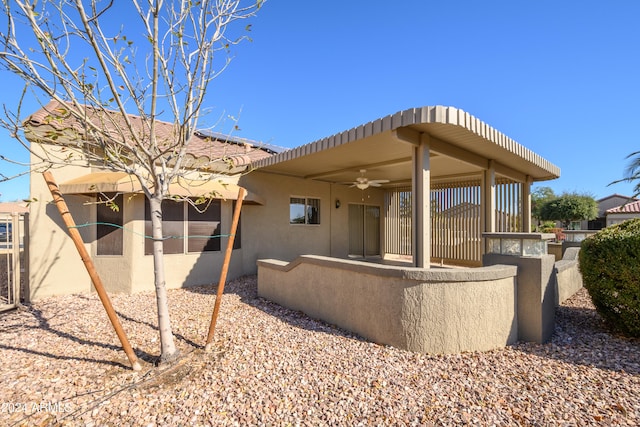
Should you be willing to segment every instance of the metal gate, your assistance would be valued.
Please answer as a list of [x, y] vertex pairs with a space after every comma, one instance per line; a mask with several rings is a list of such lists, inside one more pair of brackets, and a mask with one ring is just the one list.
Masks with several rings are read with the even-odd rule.
[[0, 213], [0, 312], [14, 308], [19, 305], [22, 297], [22, 290], [26, 288], [25, 278], [29, 276], [26, 273], [28, 246], [28, 240], [24, 237], [29, 235], [24, 231], [28, 226], [28, 214], [24, 213]]

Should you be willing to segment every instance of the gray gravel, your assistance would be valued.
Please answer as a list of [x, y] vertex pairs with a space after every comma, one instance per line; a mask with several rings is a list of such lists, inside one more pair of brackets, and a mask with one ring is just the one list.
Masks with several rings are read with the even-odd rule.
[[602, 325], [584, 289], [558, 309], [556, 332], [551, 342], [543, 345], [524, 343], [491, 352], [450, 355], [422, 355], [370, 343], [344, 331], [256, 297], [256, 277], [245, 277], [228, 284], [222, 304], [213, 354], [202, 351], [216, 292], [202, 287], [169, 291], [174, 330], [183, 358], [171, 367], [153, 367], [159, 350], [153, 294], [116, 295], [111, 298], [126, 331], [144, 366], [141, 372], [132, 371], [96, 295], [78, 295], [52, 298], [0, 315], [1, 425], [140, 426], [189, 425], [540, 425], [637, 425], [640, 421], [640, 342], [611, 335]]

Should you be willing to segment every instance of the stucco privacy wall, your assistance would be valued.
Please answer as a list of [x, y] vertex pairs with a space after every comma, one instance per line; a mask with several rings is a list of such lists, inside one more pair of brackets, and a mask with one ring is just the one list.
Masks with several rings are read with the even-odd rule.
[[556, 287], [554, 270], [555, 256], [549, 254], [532, 257], [489, 253], [483, 255], [483, 265], [514, 265], [518, 267], [517, 288], [518, 338], [523, 341], [542, 343], [547, 341], [553, 333], [555, 325]]
[[574, 247], [569, 247], [565, 252], [562, 260], [556, 262], [555, 265], [556, 287], [556, 297], [555, 301], [557, 305], [561, 304], [577, 292], [583, 285], [582, 277], [579, 268], [578, 256], [580, 248]]
[[301, 311], [355, 333], [371, 341], [423, 353], [454, 353], [464, 351], [483, 351], [502, 347], [517, 341], [516, 288], [515, 278], [517, 266], [495, 266], [469, 269], [422, 269], [374, 264], [309, 255], [300, 257], [290, 263], [271, 259], [258, 261], [258, 292], [260, 296], [292, 309]]

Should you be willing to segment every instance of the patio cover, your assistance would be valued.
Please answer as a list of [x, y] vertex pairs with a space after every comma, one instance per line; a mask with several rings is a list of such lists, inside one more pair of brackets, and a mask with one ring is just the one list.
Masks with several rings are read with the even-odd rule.
[[[136, 177], [123, 172], [96, 172], [81, 176], [60, 184], [60, 190], [65, 194], [119, 193], [142, 193], [142, 188]], [[214, 179], [210, 180], [195, 180], [180, 178], [175, 182], [169, 185], [169, 194], [173, 196], [194, 197], [213, 195], [215, 199], [233, 200], [237, 199], [239, 189], [238, 185]], [[264, 200], [254, 193], [246, 192], [244, 202], [252, 202], [256, 204], [264, 204]]]
[[470, 114], [458, 108], [442, 106], [427, 106], [401, 111], [342, 132], [257, 161], [254, 166], [261, 171], [336, 183], [349, 183], [360, 175], [359, 170], [366, 169], [367, 178], [389, 180], [383, 187], [411, 186], [413, 148], [419, 145], [423, 136], [428, 136], [430, 148], [430, 171], [432, 181], [458, 179], [477, 176], [492, 165], [498, 175], [524, 182], [529, 179], [533, 182], [554, 179], [560, 177], [560, 169], [552, 163]]

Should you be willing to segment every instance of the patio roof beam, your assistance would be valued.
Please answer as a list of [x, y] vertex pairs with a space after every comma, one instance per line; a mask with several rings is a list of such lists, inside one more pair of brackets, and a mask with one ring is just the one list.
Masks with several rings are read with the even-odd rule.
[[369, 169], [382, 167], [393, 166], [404, 163], [409, 163], [412, 161], [412, 157], [402, 157], [404, 158], [395, 159], [387, 161], [375, 163], [363, 164], [351, 167], [323, 172], [320, 173], [307, 175], [302, 178], [307, 179], [320, 179], [328, 177], [346, 172], [358, 172], [362, 169]]
[[473, 173], [463, 173], [457, 174], [443, 175], [436, 177], [432, 177], [431, 180], [432, 183], [436, 183], [452, 181], [459, 181], [464, 180], [475, 179], [481, 182], [482, 176], [482, 172], [475, 172]]
[[421, 132], [405, 127], [393, 129], [392, 133], [395, 139], [399, 141], [411, 144], [416, 146], [420, 146], [421, 136]]
[[464, 149], [442, 141], [432, 137], [430, 140], [430, 150], [432, 153], [436, 153], [456, 159], [485, 170], [489, 168], [489, 159]]
[[495, 172], [500, 175], [507, 177], [516, 181], [523, 183], [527, 182], [527, 175], [521, 172], [519, 172], [514, 169], [510, 167], [494, 161]]

